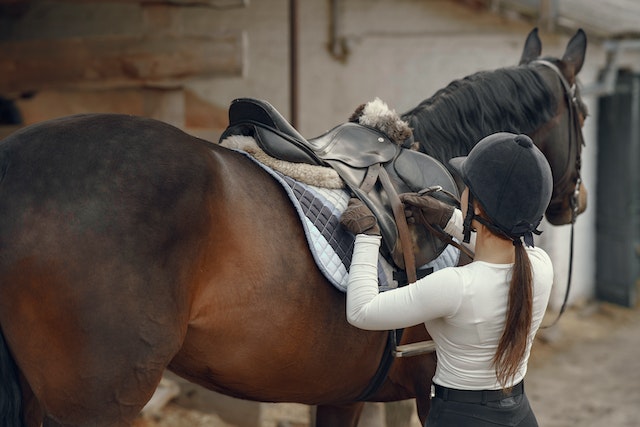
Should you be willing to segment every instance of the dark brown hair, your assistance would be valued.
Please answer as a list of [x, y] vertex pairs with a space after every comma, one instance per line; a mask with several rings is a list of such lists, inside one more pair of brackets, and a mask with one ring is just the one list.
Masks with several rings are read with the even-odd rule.
[[514, 243], [515, 249], [515, 258], [509, 290], [508, 304], [504, 331], [500, 339], [496, 353], [493, 359], [498, 381], [503, 387], [513, 379], [518, 371], [526, 353], [527, 343], [531, 327], [533, 298], [531, 264], [521, 239], [516, 239]]

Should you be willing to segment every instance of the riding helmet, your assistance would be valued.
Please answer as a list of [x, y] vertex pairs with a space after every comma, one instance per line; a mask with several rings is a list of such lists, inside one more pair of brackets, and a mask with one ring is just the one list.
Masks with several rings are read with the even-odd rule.
[[[469, 207], [465, 221], [465, 241], [468, 241], [471, 228], [471, 222], [474, 218], [489, 227], [493, 231], [502, 234], [516, 242], [523, 236], [527, 245], [534, 246], [532, 233], [539, 234], [537, 228], [550, 201], [553, 182], [551, 170], [545, 157], [528, 136], [522, 134], [518, 135], [505, 132], [500, 132], [485, 137], [470, 151], [468, 156], [452, 158], [449, 163], [459, 174], [469, 189]], [[477, 217], [471, 208], [473, 196], [477, 199], [488, 218]]]

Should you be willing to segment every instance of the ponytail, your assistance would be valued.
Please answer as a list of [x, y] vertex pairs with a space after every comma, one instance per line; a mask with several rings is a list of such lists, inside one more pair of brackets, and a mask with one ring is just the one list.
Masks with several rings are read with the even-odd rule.
[[493, 360], [498, 381], [503, 387], [511, 382], [518, 372], [526, 353], [527, 343], [531, 327], [533, 298], [531, 263], [521, 240], [517, 238], [514, 242], [515, 250], [515, 259], [509, 291], [505, 328], [499, 342], [497, 350]]

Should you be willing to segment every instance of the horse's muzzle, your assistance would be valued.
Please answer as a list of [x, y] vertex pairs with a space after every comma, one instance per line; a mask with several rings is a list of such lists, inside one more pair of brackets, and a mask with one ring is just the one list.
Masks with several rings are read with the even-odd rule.
[[563, 225], [572, 223], [576, 217], [585, 211], [587, 206], [587, 197], [588, 193], [586, 188], [582, 182], [578, 189], [576, 200], [577, 205], [574, 213], [574, 208], [571, 203], [570, 199], [562, 199], [559, 203], [552, 202], [547, 209], [545, 213], [546, 218], [549, 223], [556, 226], [559, 225]]

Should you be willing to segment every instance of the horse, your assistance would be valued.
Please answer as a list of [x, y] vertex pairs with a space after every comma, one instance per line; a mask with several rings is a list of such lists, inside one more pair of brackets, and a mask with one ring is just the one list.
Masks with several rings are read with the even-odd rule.
[[[580, 174], [581, 162], [581, 149], [584, 144], [581, 128], [588, 114], [588, 109], [580, 97], [576, 77], [583, 65], [586, 46], [586, 35], [579, 29], [568, 44], [562, 60], [555, 60], [549, 57], [540, 58], [542, 47], [536, 28], [529, 33], [518, 67], [508, 67], [490, 71], [481, 71], [451, 83], [401, 116], [412, 128], [416, 140], [420, 141], [420, 150], [436, 158], [448, 167], [448, 160], [454, 157], [466, 155], [477, 141], [498, 130], [529, 135], [545, 155], [553, 172], [554, 186], [551, 203], [544, 214], [551, 225], [561, 225], [574, 222], [577, 215], [586, 209], [587, 193]], [[564, 139], [570, 143], [568, 148], [560, 142]], [[557, 93], [564, 93], [565, 99], [557, 97]], [[557, 120], [565, 120], [564, 125], [558, 125]], [[564, 197], [573, 190], [573, 197]], [[463, 184], [458, 180], [458, 187], [462, 190]]]
[[[423, 423], [429, 410], [429, 391], [437, 360], [433, 354], [394, 359], [389, 354], [387, 332], [361, 330], [349, 325], [345, 317], [345, 295], [329, 284], [314, 262], [297, 214], [279, 183], [245, 155], [189, 135], [165, 123], [146, 118], [115, 114], [83, 114], [37, 123], [15, 132], [0, 143], [0, 422], [5, 426], [127, 426], [135, 419], [156, 388], [165, 369], [212, 390], [243, 399], [272, 402], [295, 402], [316, 406], [315, 426], [355, 427], [365, 401], [394, 401], [414, 398]], [[520, 65], [511, 70], [490, 72], [482, 79], [468, 78], [450, 86], [407, 115], [424, 150], [443, 159], [468, 152], [473, 142], [462, 145], [460, 134], [475, 142], [485, 133], [501, 130], [528, 132], [550, 161], [554, 175], [554, 198], [546, 215], [556, 224], [572, 221], [587, 203], [579, 176], [582, 109], [578, 93], [568, 94], [564, 81], [572, 87], [584, 59], [587, 39], [581, 30], [568, 43], [564, 57], [537, 62], [542, 46], [535, 30], [528, 36]], [[429, 339], [424, 326], [406, 328], [399, 344]], [[455, 96], [465, 86], [479, 88], [484, 84], [494, 87], [477, 90], [472, 102]], [[448, 117], [448, 127], [437, 130], [436, 124], [420, 127], [438, 114]], [[444, 147], [436, 138], [437, 132], [461, 145]], [[537, 75], [536, 83], [513, 77], [521, 73]]]

